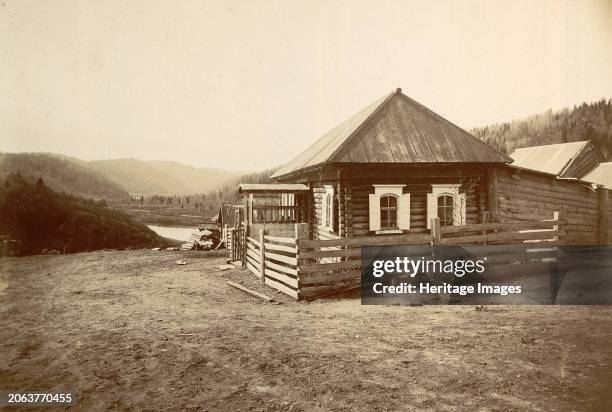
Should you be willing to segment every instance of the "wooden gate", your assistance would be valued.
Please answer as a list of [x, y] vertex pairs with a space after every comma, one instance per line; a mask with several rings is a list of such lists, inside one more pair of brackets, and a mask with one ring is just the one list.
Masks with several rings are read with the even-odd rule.
[[231, 261], [240, 261], [244, 262], [245, 258], [246, 248], [246, 231], [244, 226], [239, 226], [230, 230], [231, 241], [230, 256]]

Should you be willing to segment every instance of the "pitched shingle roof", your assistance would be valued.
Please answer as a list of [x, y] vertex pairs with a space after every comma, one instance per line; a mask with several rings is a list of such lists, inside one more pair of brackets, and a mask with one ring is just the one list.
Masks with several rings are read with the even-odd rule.
[[594, 169], [583, 177], [580, 179], [585, 181], [594, 183], [599, 184], [609, 189], [612, 189], [612, 162], [600, 163], [595, 169]]
[[510, 163], [511, 159], [447, 120], [406, 96], [398, 90], [376, 101], [330, 131], [311, 145], [294, 159], [279, 169], [272, 177], [278, 178], [325, 163], [455, 163], [459, 162]]
[[[528, 147], [516, 149], [510, 156], [514, 161], [512, 166], [515, 166], [547, 173], [559, 176], [564, 176], [564, 172], [570, 165], [573, 160], [577, 158], [581, 151], [587, 147], [589, 141], [579, 141], [575, 142], [563, 143], [539, 146]], [[575, 178], [580, 176], [571, 176]]]

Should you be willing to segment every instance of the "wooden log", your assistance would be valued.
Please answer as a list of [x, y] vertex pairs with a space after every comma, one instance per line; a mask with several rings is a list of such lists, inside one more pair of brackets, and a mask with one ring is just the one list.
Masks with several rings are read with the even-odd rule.
[[597, 201], [597, 197], [595, 193], [571, 194], [538, 187], [529, 187], [508, 182], [500, 183], [500, 191], [506, 193], [521, 193], [533, 195], [540, 197], [551, 198], [563, 201], [570, 200], [580, 202], [586, 202], [595, 204]]
[[531, 200], [538, 202], [555, 203], [561, 203], [577, 207], [596, 208], [597, 206], [597, 199], [584, 196], [582, 199], [578, 198], [572, 198], [564, 194], [559, 194], [556, 196], [548, 195], [544, 190], [540, 193], [536, 190], [531, 191], [521, 190], [511, 191], [500, 189], [500, 196], [511, 198], [514, 197], [518, 197], [522, 199]]
[[274, 301], [275, 300], [268, 296], [253, 290], [247, 288], [235, 282], [231, 281], [227, 281], [226, 283], [230, 286], [231, 286], [242, 291], [260, 299], [270, 302]]

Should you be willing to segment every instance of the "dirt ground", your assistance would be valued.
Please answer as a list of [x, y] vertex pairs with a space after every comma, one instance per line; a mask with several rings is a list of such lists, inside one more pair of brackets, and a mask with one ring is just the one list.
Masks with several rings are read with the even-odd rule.
[[[476, 311], [474, 306], [362, 306], [356, 298], [297, 303], [260, 284], [248, 271], [215, 269], [226, 260], [222, 255], [199, 252], [126, 251], [0, 259], [0, 390], [66, 390], [75, 393], [77, 410], [466, 410], [572, 410], [605, 409], [611, 401], [612, 307], [526, 306], [489, 306], [487, 311]], [[225, 284], [229, 279], [264, 292], [283, 302], [279, 305], [263, 302]], [[184, 267], [173, 263], [182, 256], [189, 261]]]

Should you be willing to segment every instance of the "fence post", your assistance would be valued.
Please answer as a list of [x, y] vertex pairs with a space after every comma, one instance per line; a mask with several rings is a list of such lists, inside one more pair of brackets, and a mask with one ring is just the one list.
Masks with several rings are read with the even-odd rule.
[[487, 208], [490, 213], [489, 219], [491, 223], [499, 223], [499, 214], [498, 191], [497, 173], [497, 169], [494, 167], [490, 167], [487, 172]]
[[[553, 225], [553, 230], [556, 230], [557, 232], [557, 236], [555, 236], [555, 240], [557, 243], [558, 244], [560, 243], [561, 235], [561, 230], [559, 225], [557, 224], [558, 225]], [[559, 211], [555, 211], [554, 213], [553, 211], [553, 218], [555, 221], [560, 222], [560, 213]]]
[[431, 218], [431, 227], [432, 243], [433, 245], [437, 245], [441, 243], [441, 239], [440, 224], [439, 217], [435, 217]]
[[242, 242], [242, 247], [241, 251], [242, 255], [241, 257], [242, 261], [242, 267], [246, 269], [247, 256], [246, 251], [247, 253], [247, 231], [246, 227], [244, 227], [241, 232]]
[[261, 283], [265, 283], [265, 231], [264, 229], [260, 229], [259, 233], [260, 251], [260, 260], [259, 264], [260, 278]]
[[608, 190], [603, 187], [598, 187], [597, 192], [598, 190], [598, 238], [599, 244], [606, 245], [608, 242], [607, 236], [608, 232]]
[[[482, 214], [482, 223], [486, 224], [489, 223], [490, 223], [490, 212], [488, 211], [483, 211]], [[482, 232], [483, 238], [483, 246], [486, 247], [487, 245], [487, 230], [485, 229], [484, 228]]]
[[296, 223], [295, 226], [296, 253], [296, 258], [297, 266], [296, 264], [297, 278], [297, 286], [298, 300], [300, 297], [300, 267], [304, 260], [300, 258], [300, 240], [308, 239], [309, 227], [308, 223]]

